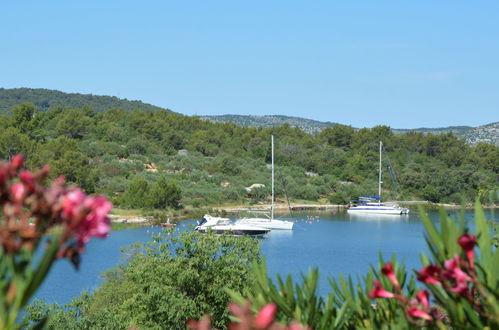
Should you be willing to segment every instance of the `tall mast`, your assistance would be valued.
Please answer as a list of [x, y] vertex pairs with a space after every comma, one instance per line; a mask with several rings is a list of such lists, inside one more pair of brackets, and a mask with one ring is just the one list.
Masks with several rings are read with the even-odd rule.
[[271, 139], [272, 157], [272, 198], [271, 215], [271, 219], [274, 219], [274, 137], [272, 134]]
[[379, 180], [378, 195], [380, 199], [380, 203], [381, 201], [381, 188], [382, 180], [381, 182], [382, 172], [382, 143], [380, 140], [379, 151]]

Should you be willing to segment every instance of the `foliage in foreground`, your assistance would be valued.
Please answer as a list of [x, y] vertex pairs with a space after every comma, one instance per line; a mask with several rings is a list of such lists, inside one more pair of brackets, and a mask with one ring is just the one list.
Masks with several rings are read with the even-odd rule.
[[[0, 163], [0, 329], [13, 329], [22, 327], [16, 323], [21, 311], [42, 283], [55, 261], [61, 258], [68, 258], [76, 268], [80, 265], [80, 254], [91, 237], [106, 237], [110, 228], [110, 222], [107, 214], [113, 205], [103, 196], [89, 197], [76, 187], [65, 185], [65, 181], [62, 177], [52, 182], [49, 188], [46, 187], [46, 179], [49, 174], [49, 168], [45, 167], [33, 173], [22, 169], [24, 158], [17, 154], [9, 163]], [[45, 322], [46, 315], [38, 319], [40, 326]]]
[[[231, 296], [237, 303], [242, 304], [248, 299], [252, 302], [252, 307], [254, 314], [269, 303], [274, 303], [277, 307], [276, 319], [285, 324], [289, 324], [293, 320], [317, 329], [393, 329], [434, 328], [473, 329], [486, 328], [497, 329], [499, 325], [499, 253], [493, 243], [481, 205], [477, 203], [475, 210], [475, 235], [469, 234], [470, 229], [466, 227], [463, 214], [458, 223], [441, 211], [439, 230], [423, 212], [423, 221], [426, 232], [426, 239], [431, 255], [422, 255], [423, 268], [413, 274], [408, 274], [403, 265], [397, 264], [394, 257], [388, 264], [380, 258], [381, 273], [373, 267], [363, 280], [355, 285], [351, 278], [346, 279], [340, 275], [338, 280], [331, 279], [332, 290], [326, 299], [317, 295], [318, 270], [312, 270], [307, 276], [303, 276], [303, 283], [294, 283], [290, 275], [285, 281], [278, 275], [277, 284], [267, 277], [265, 265], [255, 265], [256, 280], [253, 285], [250, 296], [231, 291]], [[473, 252], [476, 245], [479, 253]], [[420, 283], [416, 285], [416, 275]]]
[[38, 302], [27, 308], [29, 321], [36, 321], [46, 313], [52, 314], [48, 324], [49, 329], [111, 328], [126, 328], [185, 329], [188, 319], [197, 319], [207, 313], [213, 316], [215, 326], [224, 329], [229, 320], [229, 312], [227, 308], [229, 297], [225, 288], [244, 293], [251, 282], [251, 264], [260, 260], [258, 240], [248, 237], [217, 236], [213, 234], [202, 235], [195, 232], [184, 232], [177, 234], [171, 231], [166, 231], [144, 246], [136, 246], [128, 251], [132, 255], [129, 263], [120, 266], [106, 274], [106, 282], [92, 294], [84, 294], [65, 307]]

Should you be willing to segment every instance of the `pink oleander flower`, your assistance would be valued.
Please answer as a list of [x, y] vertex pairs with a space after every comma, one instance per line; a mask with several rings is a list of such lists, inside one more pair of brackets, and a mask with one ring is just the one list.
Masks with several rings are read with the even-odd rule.
[[465, 234], [458, 238], [458, 243], [466, 254], [466, 255], [469, 260], [473, 260], [474, 258], [474, 247], [477, 243], [476, 236], [474, 235], [469, 234]]
[[90, 197], [85, 195], [80, 189], [75, 189], [62, 197], [62, 218], [75, 229], [78, 247], [83, 247], [89, 241], [91, 237], [98, 237], [103, 238], [107, 236], [110, 230], [110, 221], [107, 214], [112, 208], [112, 204], [103, 196]]
[[71, 222], [73, 218], [77, 217], [80, 213], [86, 196], [80, 189], [76, 189], [63, 196], [62, 202], [63, 206], [62, 217], [66, 222]]
[[441, 284], [439, 279], [440, 273], [441, 275], [441, 270], [438, 266], [434, 265], [428, 265], [420, 270], [418, 273], [417, 279], [422, 282], [437, 285], [437, 284]]
[[19, 178], [22, 183], [26, 186], [28, 191], [33, 191], [35, 187], [35, 182], [34, 177], [32, 173], [28, 171], [21, 171], [19, 175]]
[[107, 213], [112, 209], [112, 205], [104, 196], [99, 196], [95, 197], [87, 197], [83, 206], [91, 210], [79, 224], [77, 228], [78, 245], [81, 247], [89, 241], [91, 237], [98, 237], [103, 238], [107, 236], [111, 228], [110, 224], [110, 220], [107, 216]]
[[268, 303], [261, 309], [256, 317], [255, 322], [255, 327], [259, 329], [264, 329], [268, 327], [273, 323], [275, 315], [277, 310], [277, 306], [273, 303]]
[[460, 268], [460, 264], [461, 258], [457, 255], [455, 255], [452, 259], [445, 261], [444, 265], [446, 270], [444, 272], [444, 276], [448, 279], [453, 279], [459, 281], [463, 281], [467, 282], [471, 280], [471, 278]]
[[428, 291], [424, 290], [419, 290], [421, 291], [418, 291], [416, 296], [417, 302], [419, 302], [424, 308], [428, 308], [429, 306], [429, 295]]
[[394, 294], [390, 292], [385, 290], [381, 285], [381, 283], [377, 280], [374, 281], [374, 285], [375, 287], [370, 291], [369, 296], [369, 297], [373, 299], [380, 298], [393, 298], [394, 296]]
[[393, 267], [391, 263], [386, 263], [381, 270], [382, 273], [389, 278], [392, 283], [393, 286], [399, 287], [399, 284], [397, 279], [394, 273]]
[[418, 308], [414, 307], [408, 307], [406, 310], [408, 315], [409, 315], [414, 318], [424, 319], [428, 321], [431, 321], [432, 319], [431, 315], [428, 313]]
[[11, 193], [14, 201], [21, 201], [25, 194], [26, 190], [25, 186], [21, 183], [16, 183], [11, 186]]
[[22, 167], [24, 163], [24, 157], [22, 155], [18, 154], [19, 155], [14, 156], [11, 161], [11, 166], [12, 164], [13, 168], [17, 170], [18, 169]]
[[[101, 196], [94, 197], [87, 197], [84, 204], [87, 208], [91, 209], [91, 213], [87, 214], [81, 223], [81, 225], [87, 229], [87, 235], [91, 237], [98, 237], [103, 238], [107, 236], [110, 230], [110, 220], [107, 214], [112, 209], [112, 205], [105, 197]], [[84, 239], [85, 243], [89, 239]]]
[[449, 280], [454, 282], [454, 284], [450, 289], [450, 291], [455, 293], [462, 294], [466, 293], [468, 289], [468, 283], [472, 280], [459, 266], [461, 259], [457, 254], [455, 257], [445, 262], [445, 269], [444, 274], [445, 278]]

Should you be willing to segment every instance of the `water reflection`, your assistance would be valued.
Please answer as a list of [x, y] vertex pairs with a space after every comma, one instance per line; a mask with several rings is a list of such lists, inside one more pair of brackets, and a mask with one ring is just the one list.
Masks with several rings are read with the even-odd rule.
[[350, 221], [389, 221], [404, 222], [408, 222], [410, 218], [411, 217], [407, 214], [402, 215], [386, 214], [368, 214], [370, 213], [363, 214], [347, 213], [347, 215]]

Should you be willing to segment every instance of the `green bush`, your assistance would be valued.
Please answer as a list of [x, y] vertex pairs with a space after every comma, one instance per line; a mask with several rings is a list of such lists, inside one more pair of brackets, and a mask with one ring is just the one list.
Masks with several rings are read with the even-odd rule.
[[149, 328], [160, 329], [185, 329], [187, 320], [200, 318], [205, 313], [212, 315], [218, 328], [225, 329], [229, 319], [229, 312], [227, 308], [229, 297], [226, 289], [244, 293], [251, 284], [251, 264], [260, 260], [258, 240], [248, 237], [219, 236], [212, 234], [200, 234], [196, 232], [183, 232], [178, 236], [170, 231], [166, 231], [144, 246], [136, 245], [127, 252], [132, 256], [128, 263], [120, 266], [106, 274], [106, 281], [92, 295], [84, 294], [65, 307], [38, 302], [27, 309], [26, 321], [35, 322], [43, 315], [51, 314], [47, 327], [51, 329], [78, 329], [82, 328], [107, 329]]

